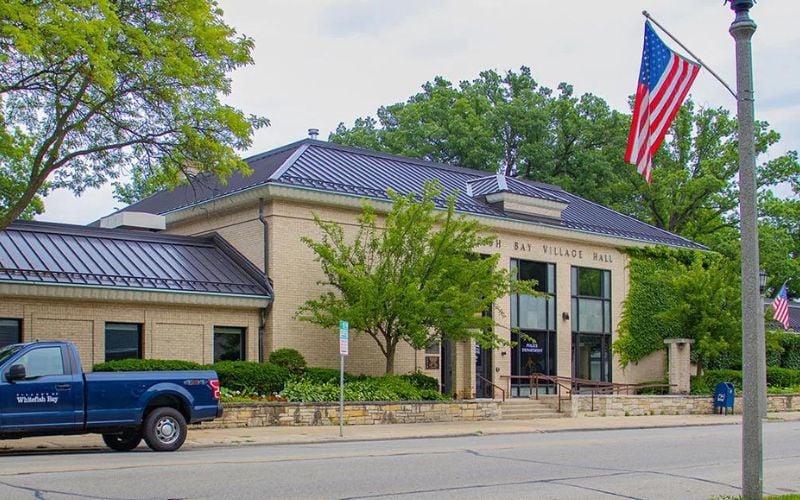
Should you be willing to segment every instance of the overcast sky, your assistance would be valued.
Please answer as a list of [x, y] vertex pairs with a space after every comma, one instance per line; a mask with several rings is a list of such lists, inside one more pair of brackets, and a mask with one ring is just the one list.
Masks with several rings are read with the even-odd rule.
[[[528, 65], [539, 84], [553, 88], [563, 81], [573, 85], [577, 94], [592, 93], [604, 98], [612, 107], [628, 113], [627, 97], [635, 91], [641, 55], [644, 19], [640, 11], [646, 10], [735, 89], [734, 41], [727, 31], [735, 15], [721, 0], [507, 0], [468, 1], [464, 0], [221, 0], [225, 21], [255, 40], [254, 64], [233, 74], [233, 91], [226, 101], [246, 112], [268, 117], [272, 125], [256, 133], [251, 150], [242, 152], [242, 156], [265, 151], [307, 137], [307, 128], [319, 128], [323, 140], [342, 122], [351, 125], [355, 118], [374, 114], [379, 106], [399, 102], [418, 92], [422, 84], [440, 75], [453, 82], [474, 79], [481, 70], [492, 69], [502, 72]], [[750, 13], [758, 26], [753, 43], [757, 119], [768, 121], [784, 137], [774, 154], [800, 149], [800, 36], [797, 26], [800, 9], [799, 0], [761, 0]], [[47, 211], [39, 220], [85, 224], [109, 213], [121, 204], [113, 200], [110, 187], [89, 191], [79, 198], [65, 192], [56, 192], [45, 199]], [[690, 93], [698, 104], [735, 110], [735, 99], [706, 71], [701, 71]], [[664, 41], [676, 51], [683, 52], [663, 34]]]

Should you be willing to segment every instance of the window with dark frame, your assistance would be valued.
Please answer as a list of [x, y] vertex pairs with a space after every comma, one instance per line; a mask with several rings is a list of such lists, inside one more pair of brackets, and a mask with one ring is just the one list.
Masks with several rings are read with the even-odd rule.
[[578, 378], [611, 382], [611, 363], [612, 359], [611, 342], [611, 272], [607, 270], [579, 267], [572, 267], [571, 285], [572, 293], [572, 310], [573, 376]]
[[0, 348], [12, 344], [21, 343], [21, 320], [17, 319], [0, 319]]
[[557, 349], [556, 328], [557, 324], [555, 316], [556, 309], [555, 264], [552, 263], [511, 259], [512, 269], [518, 280], [536, 280], [536, 290], [545, 294], [545, 297], [511, 294], [511, 340], [514, 344], [511, 351], [512, 396], [528, 396], [530, 381], [524, 377], [536, 373], [554, 376], [557, 372], [556, 359]]
[[142, 325], [135, 323], [115, 323], [107, 322], [105, 325], [105, 361], [110, 361], [126, 359], [142, 359]]
[[234, 361], [245, 360], [245, 328], [237, 327], [214, 327], [214, 362], [223, 361]]

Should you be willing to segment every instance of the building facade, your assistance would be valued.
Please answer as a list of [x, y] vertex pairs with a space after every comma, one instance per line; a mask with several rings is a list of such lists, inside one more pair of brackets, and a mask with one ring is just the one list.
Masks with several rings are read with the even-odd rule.
[[[139, 309], [124, 300], [113, 304], [121, 309], [118, 322], [145, 325], [142, 356], [213, 360], [215, 327], [240, 327], [247, 347], [241, 353], [242, 359], [262, 359], [275, 349], [289, 347], [301, 351], [310, 366], [338, 367], [338, 334], [295, 319], [298, 306], [326, 291], [318, 284], [325, 276], [301, 237], [321, 237], [313, 216], [339, 223], [354, 234], [365, 199], [381, 214], [390, 208], [387, 188], [403, 194], [421, 191], [426, 181], [437, 180], [446, 194], [456, 194], [456, 210], [489, 226], [495, 241], [478, 252], [500, 254], [500, 264], [521, 279], [534, 279], [546, 297], [513, 296], [497, 301], [489, 312], [496, 321], [496, 334], [513, 343], [512, 347], [484, 349], [472, 342], [445, 342], [421, 351], [400, 345], [394, 365], [398, 374], [418, 370], [439, 379], [445, 392], [461, 397], [491, 397], [493, 385], [515, 396], [526, 396], [531, 372], [606, 381], [625, 382], [660, 379], [665, 372], [661, 355], [622, 370], [612, 350], [629, 281], [625, 248], [658, 245], [692, 249], [704, 247], [551, 186], [456, 167], [377, 153], [313, 140], [305, 140], [247, 159], [254, 173], [250, 177], [234, 176], [224, 186], [212, 177], [145, 199], [115, 215], [150, 214], [164, 216], [165, 228], [154, 237], [206, 238], [213, 233], [266, 275], [271, 286], [261, 294], [263, 307], [238, 309], [208, 308], [195, 312], [187, 306], [173, 315], [159, 302]], [[372, 339], [352, 331], [346, 370], [357, 373], [381, 374], [385, 359]], [[93, 340], [82, 347], [96, 362], [109, 355], [98, 340], [109, 321], [106, 307], [96, 307], [80, 314], [94, 319]], [[33, 338], [37, 332], [38, 311], [45, 303], [21, 301], [14, 313], [0, 307], [0, 321], [27, 314], [33, 318], [23, 338]], [[165, 351], [166, 338], [183, 347]], [[62, 330], [62, 336], [76, 336], [78, 331]], [[163, 327], [190, 323], [195, 327]]]

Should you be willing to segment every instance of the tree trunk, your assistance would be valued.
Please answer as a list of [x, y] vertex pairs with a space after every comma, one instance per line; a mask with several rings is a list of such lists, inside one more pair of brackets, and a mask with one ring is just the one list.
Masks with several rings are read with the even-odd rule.
[[394, 344], [387, 347], [386, 356], [386, 363], [385, 374], [389, 375], [394, 373], [395, 348]]
[[18, 218], [28, 206], [35, 196], [42, 183], [38, 183], [38, 185], [29, 184], [21, 198], [13, 203], [0, 217], [0, 230], [4, 229]]

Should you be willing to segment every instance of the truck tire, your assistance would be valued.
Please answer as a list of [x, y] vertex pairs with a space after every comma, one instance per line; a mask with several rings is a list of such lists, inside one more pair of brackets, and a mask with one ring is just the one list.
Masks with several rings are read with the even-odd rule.
[[169, 407], [159, 407], [151, 411], [147, 416], [145, 420], [143, 429], [144, 439], [147, 445], [154, 451], [174, 451], [180, 448], [186, 439], [187, 433], [187, 427], [186, 422], [182, 414], [176, 409]]
[[119, 434], [103, 434], [102, 439], [107, 446], [113, 450], [118, 451], [130, 451], [136, 448], [142, 440], [142, 434], [137, 430], [129, 430]]

